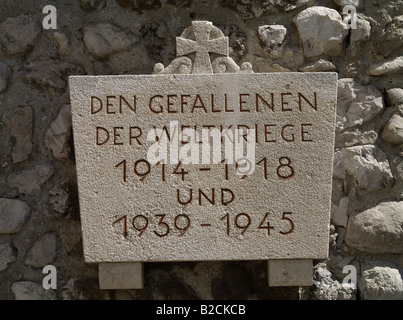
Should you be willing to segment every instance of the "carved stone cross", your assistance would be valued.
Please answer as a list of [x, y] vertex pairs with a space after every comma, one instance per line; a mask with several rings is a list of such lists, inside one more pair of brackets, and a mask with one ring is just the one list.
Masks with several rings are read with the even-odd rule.
[[228, 56], [229, 52], [229, 46], [228, 37], [219, 37], [214, 39], [210, 39], [210, 33], [212, 30], [217, 28], [213, 26], [211, 22], [203, 21], [192, 21], [192, 29], [195, 40], [188, 39], [181, 37], [176, 37], [177, 45], [177, 56], [182, 56], [194, 52], [196, 53], [192, 73], [198, 74], [207, 73], [213, 73], [213, 71], [210, 59], [210, 52]]

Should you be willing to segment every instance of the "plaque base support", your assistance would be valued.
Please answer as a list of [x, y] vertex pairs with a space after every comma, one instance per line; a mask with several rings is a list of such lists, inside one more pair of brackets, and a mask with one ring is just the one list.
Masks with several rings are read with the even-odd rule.
[[104, 263], [99, 263], [99, 283], [100, 289], [143, 289], [144, 285], [143, 263], [139, 262], [108, 262]]
[[313, 283], [313, 260], [303, 259], [299, 260], [268, 260], [268, 283], [269, 287], [288, 286], [311, 286]]

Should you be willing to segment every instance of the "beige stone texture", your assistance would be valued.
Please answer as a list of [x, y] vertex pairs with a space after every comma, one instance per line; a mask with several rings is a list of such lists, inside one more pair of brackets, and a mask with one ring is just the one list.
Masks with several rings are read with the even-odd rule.
[[268, 282], [270, 287], [287, 286], [311, 286], [313, 283], [313, 260], [270, 260], [268, 263]]
[[143, 267], [143, 263], [129, 262], [121, 262], [117, 263], [99, 263], [99, 283], [100, 289], [143, 289], [144, 285]]
[[[274, 73], [270, 74], [231, 74], [70, 77], [73, 124], [85, 261], [90, 262], [240, 260], [294, 259], [320, 259], [328, 256], [328, 242], [337, 78], [335, 73]], [[170, 130], [170, 121], [177, 121], [178, 126], [196, 126], [199, 133], [202, 126], [213, 125], [231, 130], [239, 125], [257, 129], [258, 140], [255, 151], [255, 171], [246, 177], [236, 174], [234, 164], [228, 164], [228, 180], [225, 179], [225, 164], [186, 164], [166, 163], [163, 182], [161, 165], [150, 164], [149, 173], [141, 182], [141, 174], [148, 171], [146, 162], [148, 150], [156, 142], [145, 139], [158, 128]], [[130, 142], [130, 127], [141, 128], [142, 135]], [[135, 112], [124, 102], [119, 107], [120, 95], [133, 106], [133, 96], [137, 96]], [[273, 110], [255, 95], [260, 94], [270, 105], [273, 93]], [[186, 205], [180, 204], [177, 197], [184, 203], [188, 198], [192, 188], [192, 202]], [[264, 175], [263, 158], [267, 159], [266, 180]], [[187, 170], [182, 182], [181, 175], [172, 173]], [[131, 135], [136, 137], [140, 131], [133, 128]], [[221, 198], [223, 194], [225, 203], [233, 196], [233, 201], [225, 205]], [[214, 109], [221, 112], [212, 112], [212, 94], [214, 98]], [[227, 98], [227, 109], [234, 112], [225, 112], [225, 94]], [[101, 100], [94, 99], [91, 112], [91, 96]], [[182, 97], [187, 104], [179, 105]], [[256, 112], [256, 98], [260, 104]], [[316, 110], [313, 106], [316, 92]], [[148, 223], [145, 232], [140, 230]]]

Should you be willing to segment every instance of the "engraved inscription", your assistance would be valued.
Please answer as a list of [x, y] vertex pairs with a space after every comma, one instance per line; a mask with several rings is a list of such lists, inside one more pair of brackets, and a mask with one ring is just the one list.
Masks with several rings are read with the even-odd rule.
[[[92, 237], [100, 239], [116, 251], [107, 255], [118, 261], [164, 261], [254, 259], [280, 259], [326, 257], [327, 247], [327, 231], [333, 146], [333, 132], [330, 124], [334, 109], [332, 94], [323, 94], [323, 82], [313, 74], [278, 75], [260, 74], [235, 74], [236, 78], [184, 75], [173, 78], [166, 76], [133, 76], [130, 85], [101, 86], [84, 93], [78, 109], [74, 109], [75, 133], [82, 132], [77, 139], [77, 165], [80, 182], [80, 172], [85, 172], [84, 178], [94, 176], [80, 188], [84, 214], [89, 214], [92, 218], [83, 220], [87, 233], [86, 243], [92, 243], [92, 249], [85, 249], [91, 262], [104, 257], [102, 247], [93, 242]], [[165, 87], [158, 85], [160, 77], [165, 79]], [[312, 254], [305, 249], [313, 247]], [[306, 85], [311, 80], [315, 85]]]
[[[171, 219], [166, 218], [166, 214], [157, 214], [148, 216], [141, 214], [134, 216], [131, 221], [131, 226], [133, 230], [127, 224], [127, 214], [112, 222], [113, 227], [114, 225], [125, 238], [129, 236], [129, 231], [137, 232], [136, 236], [141, 237], [146, 232], [149, 227], [151, 233], [161, 238], [166, 237], [170, 235], [180, 237], [184, 236], [188, 232], [191, 237], [191, 217], [185, 214], [180, 214]], [[251, 215], [246, 213], [240, 213], [233, 216], [228, 213], [218, 219], [224, 223], [218, 228], [228, 236], [245, 235], [249, 228], [254, 228], [258, 230], [266, 230], [267, 236], [273, 235], [276, 229], [271, 223], [268, 211], [261, 220], [259, 224], [255, 226], [258, 221], [252, 221]], [[293, 212], [283, 212], [281, 216], [277, 215], [277, 220], [288, 222], [280, 226], [277, 232], [283, 236], [291, 234], [294, 230], [294, 223], [290, 216]], [[212, 227], [212, 223], [201, 223], [200, 227]], [[214, 224], [219, 221], [213, 221]]]
[[337, 73], [254, 73], [249, 61], [238, 65], [229, 55], [229, 41], [222, 31], [207, 21], [194, 21], [176, 40], [176, 57], [166, 66], [157, 62], [151, 75], [70, 76], [69, 81], [81, 219], [83, 234], [84, 254], [87, 262], [116, 262], [299, 259], [325, 259], [328, 255], [328, 232], [330, 215], [337, 81]]

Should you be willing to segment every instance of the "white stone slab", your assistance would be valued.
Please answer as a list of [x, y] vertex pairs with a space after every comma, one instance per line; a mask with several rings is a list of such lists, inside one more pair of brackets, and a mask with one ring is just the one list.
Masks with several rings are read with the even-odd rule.
[[268, 260], [268, 283], [270, 287], [283, 286], [311, 286], [313, 283], [313, 260]]
[[[238, 73], [233, 74], [100, 76], [72, 76], [70, 80], [73, 126], [85, 260], [89, 262], [239, 260], [297, 259], [322, 259], [328, 256], [328, 243], [336, 96], [337, 73], [287, 73], [257, 74]], [[178, 168], [176, 163], [150, 165], [150, 172], [145, 178], [141, 175], [148, 171], [147, 153], [151, 145], [156, 145], [155, 141], [146, 141], [147, 134], [165, 126], [169, 132], [172, 124], [180, 126], [197, 126], [196, 130], [200, 135], [202, 126], [215, 126], [232, 132], [235, 127], [257, 129], [254, 172], [246, 176], [237, 174], [233, 164], [181, 164]], [[192, 188], [192, 202], [186, 205], [179, 203], [177, 197], [186, 203]], [[178, 172], [185, 169], [184, 181]], [[233, 196], [234, 200], [225, 205]]]

